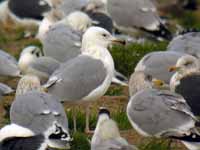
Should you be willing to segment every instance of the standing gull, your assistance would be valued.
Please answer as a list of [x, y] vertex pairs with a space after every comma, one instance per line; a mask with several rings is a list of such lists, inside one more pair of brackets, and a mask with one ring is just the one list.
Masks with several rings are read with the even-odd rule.
[[12, 123], [31, 129], [34, 133], [39, 134], [44, 132], [48, 130], [52, 125], [54, 122], [62, 131], [62, 138], [56, 138], [56, 136], [52, 136], [53, 139], [50, 137], [48, 145], [51, 147], [58, 148], [65, 148], [69, 147], [70, 136], [68, 130], [68, 121], [63, 107], [57, 98], [49, 94], [43, 92], [39, 82], [39, 78], [32, 76], [29, 75], [24, 77], [19, 81], [16, 94], [16, 97], [14, 101], [11, 106], [10, 115], [11, 123]]
[[199, 96], [200, 88], [200, 68], [198, 59], [194, 58], [196, 57], [186, 55], [186, 56], [181, 57], [177, 62], [175, 66], [170, 68], [170, 71], [176, 71], [171, 80], [170, 85], [171, 90], [182, 95], [184, 97], [188, 104], [191, 108], [192, 111], [195, 115], [200, 116], [200, 94]]
[[183, 54], [175, 52], [152, 52], [146, 55], [140, 60], [135, 69], [135, 71], [142, 71], [149, 75], [150, 75], [154, 78], [160, 79], [164, 81], [164, 82], [169, 84], [171, 78], [173, 74], [174, 73], [168, 72], [168, 68], [176, 63], [177, 61]]
[[189, 54], [198, 58], [200, 58], [200, 49], [199, 51], [200, 43], [200, 33], [198, 32], [190, 32], [192, 33], [187, 33], [183, 35], [180, 35], [174, 38], [169, 44], [167, 49], [170, 51], [180, 52], [182, 53]]
[[120, 133], [117, 125], [114, 120], [113, 121], [110, 117], [110, 113], [107, 109], [103, 108], [101, 108], [99, 112], [98, 120], [94, 134], [92, 138], [91, 145], [91, 150], [109, 150], [113, 149], [120, 150], [136, 150], [138, 149], [134, 146], [129, 144], [124, 138], [120, 136]]
[[[113, 59], [107, 48], [109, 44], [114, 43], [121, 43], [123, 42], [112, 36], [109, 32], [102, 28], [98, 27], [92, 27], [87, 30], [83, 36], [82, 43], [82, 54], [73, 59], [62, 64], [59, 69], [58, 68], [50, 78], [45, 87], [47, 87], [50, 93], [54, 95], [59, 97], [62, 101], [66, 101], [75, 103], [76, 102], [84, 102], [88, 101], [88, 102], [96, 100], [103, 96], [109, 87], [111, 83], [112, 79], [114, 75], [114, 64]], [[89, 120], [88, 116], [89, 106], [86, 114], [86, 131], [89, 132]]]
[[168, 91], [163, 91], [152, 89], [146, 89], [139, 92], [134, 96], [130, 100], [127, 107], [127, 114], [132, 126], [136, 129], [137, 132], [146, 137], [169, 138], [173, 138], [181, 140], [190, 150], [198, 150], [200, 142], [199, 140], [200, 136], [198, 132], [195, 128], [195, 123], [197, 119], [194, 116], [190, 110], [190, 108], [187, 104], [183, 97], [172, 92]]

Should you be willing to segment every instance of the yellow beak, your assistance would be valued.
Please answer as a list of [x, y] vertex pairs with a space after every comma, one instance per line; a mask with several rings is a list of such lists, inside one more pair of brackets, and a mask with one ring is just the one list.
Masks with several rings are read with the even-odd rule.
[[164, 81], [156, 79], [153, 79], [152, 82], [156, 87], [160, 87], [164, 85]]
[[111, 40], [112, 43], [115, 44], [126, 45], [126, 41], [122, 39], [120, 39], [113, 37]]

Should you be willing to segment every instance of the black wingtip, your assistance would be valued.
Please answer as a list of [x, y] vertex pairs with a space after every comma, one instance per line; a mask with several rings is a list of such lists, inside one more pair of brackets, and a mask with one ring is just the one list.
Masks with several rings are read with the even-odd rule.
[[171, 138], [183, 141], [188, 142], [200, 142], [200, 135], [195, 133], [191, 133], [190, 135], [185, 135], [181, 137], [179, 137], [173, 136], [169, 138]]
[[141, 29], [149, 33], [154, 35], [154, 36], [162, 38], [167, 40], [171, 40], [173, 37], [172, 33], [165, 27], [165, 24], [164, 26], [161, 22], [158, 28], [158, 30], [150, 31], [152, 30], [145, 29], [143, 28]]
[[99, 110], [99, 116], [103, 114], [107, 114], [110, 118], [110, 111], [106, 108], [104, 107], [100, 107]]

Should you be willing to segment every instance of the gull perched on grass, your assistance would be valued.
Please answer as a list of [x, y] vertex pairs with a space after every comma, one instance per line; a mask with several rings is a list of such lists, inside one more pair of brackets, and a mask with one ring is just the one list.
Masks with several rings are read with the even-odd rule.
[[[114, 76], [114, 64], [113, 59], [110, 53], [107, 48], [111, 43], [124, 43], [124, 41], [119, 40], [112, 36], [109, 32], [102, 28], [98, 27], [90, 27], [83, 36], [82, 43], [82, 54], [61, 65], [60, 68], [55, 71], [45, 86], [51, 94], [59, 97], [63, 101], [71, 102], [76, 104], [77, 103], [85, 103], [97, 100], [98, 99], [105, 94], [111, 83], [112, 79]], [[89, 107], [87, 104], [86, 123], [86, 132], [89, 132]]]
[[139, 92], [135, 95], [130, 98], [127, 108], [127, 112], [128, 118], [131, 124], [136, 131], [140, 134], [146, 137], [166, 138], [179, 139], [182, 143], [186, 145], [188, 149], [193, 150], [198, 150], [200, 145], [200, 135], [195, 127], [195, 124], [197, 120], [194, 116], [190, 109], [190, 108], [183, 97], [179, 95], [169, 91], [162, 91], [154, 89], [146, 89]]
[[49, 128], [46, 132], [42, 132], [37, 134], [35, 133], [31, 130], [27, 128], [20, 126], [16, 124], [9, 124], [11, 125], [7, 125], [0, 130], [0, 149], [3, 150], [45, 150], [49, 147], [48, 146], [49, 137], [57, 136], [57, 138], [62, 138], [60, 133], [62, 132], [59, 127], [55, 124], [52, 124], [51, 128]]
[[196, 116], [200, 116], [200, 101], [199, 103], [200, 95], [199, 96], [200, 88], [200, 67], [199, 60], [196, 58], [192, 56], [188, 55], [181, 57], [177, 62], [175, 66], [170, 67], [170, 71], [172, 72], [175, 71], [175, 73], [171, 79], [170, 85], [170, 89], [175, 92], [180, 94], [184, 97], [188, 104], [191, 108], [191, 110]]
[[[51, 147], [58, 148], [65, 148], [69, 147], [70, 137], [68, 130], [68, 121], [63, 107], [61, 104], [59, 99], [49, 94], [43, 92], [43, 90], [40, 84], [39, 80], [36, 76], [32, 76], [29, 75], [25, 76], [19, 81], [16, 94], [16, 97], [14, 101], [11, 106], [10, 115], [11, 123], [13, 123], [24, 127], [32, 130], [35, 134], [39, 134], [45, 132], [50, 128], [54, 122], [62, 131], [58, 137], [56, 135], [50, 137], [48, 145]], [[60, 136], [62, 137], [60, 139], [59, 136]]]
[[113, 121], [110, 117], [110, 112], [105, 108], [101, 108], [99, 112], [98, 120], [94, 134], [92, 138], [91, 145], [91, 150], [112, 150], [110, 149], [117, 150], [136, 150], [138, 149], [134, 146], [129, 144], [124, 138], [120, 136], [120, 133], [117, 125], [114, 120]]

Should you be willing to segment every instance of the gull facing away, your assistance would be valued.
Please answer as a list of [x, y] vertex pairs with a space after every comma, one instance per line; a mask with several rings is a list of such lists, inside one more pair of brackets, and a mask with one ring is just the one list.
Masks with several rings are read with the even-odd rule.
[[169, 91], [162, 91], [154, 89], [146, 89], [139, 92], [134, 96], [130, 98], [127, 108], [127, 112], [128, 118], [131, 124], [136, 131], [143, 136], [148, 137], [166, 138], [179, 139], [188, 149], [193, 150], [198, 150], [200, 145], [200, 140], [199, 142], [200, 135], [195, 127], [195, 124], [197, 120], [194, 116], [184, 98], [181, 96]]
[[5, 25], [8, 24], [9, 20], [16, 24], [26, 26], [34, 26], [32, 25], [38, 26], [41, 21], [46, 13], [48, 13], [51, 9], [51, 7], [49, 3], [45, 0], [28, 0], [30, 1], [24, 0], [7, 0], [3, 2], [2, 2], [0, 6], [0, 21], [4, 23]]
[[49, 137], [55, 136], [56, 134], [57, 138], [62, 138], [60, 133], [62, 132], [59, 127], [55, 124], [52, 124], [51, 128], [49, 128], [46, 132], [42, 132], [38, 134], [36, 134], [31, 130], [27, 128], [20, 126], [16, 124], [9, 124], [11, 125], [7, 125], [1, 129], [0, 130], [0, 149], [3, 150], [46, 150], [48, 146]]
[[[74, 103], [79, 102], [79, 103], [83, 102], [84, 103], [93, 101], [98, 99], [105, 94], [111, 83], [112, 79], [114, 76], [114, 64], [113, 59], [110, 53], [107, 48], [111, 43], [124, 43], [112, 36], [109, 32], [102, 28], [98, 27], [90, 27], [83, 36], [82, 43], [82, 54], [61, 65], [60, 68], [55, 71], [45, 86], [52, 95], [58, 96], [61, 100]], [[89, 109], [87, 109], [86, 118], [86, 132], [89, 132], [89, 119], [88, 117]]]
[[2, 50], [0, 50], [0, 76], [7, 76], [16, 77], [20, 77], [20, 71], [17, 65], [17, 62], [15, 58], [9, 54]]
[[110, 149], [117, 150], [137, 150], [137, 148], [135, 146], [131, 145], [122, 137], [120, 135], [119, 129], [115, 121], [110, 118], [110, 113], [107, 109], [103, 108], [101, 108], [99, 112], [98, 120], [94, 134], [92, 138], [91, 145], [91, 150], [112, 150]]
[[200, 58], [200, 49], [199, 51], [200, 43], [200, 33], [198, 32], [190, 32], [192, 33], [187, 33], [183, 35], [180, 35], [174, 38], [169, 44], [167, 50], [172, 51], [179, 52], [191, 55], [197, 57], [199, 60]]
[[187, 55], [182, 57], [177, 61], [176, 65], [171, 67], [170, 70], [171, 72], [175, 71], [175, 73], [171, 79], [170, 85], [170, 89], [175, 92], [180, 94], [184, 97], [188, 104], [191, 108], [191, 110], [194, 114], [196, 116], [200, 116], [200, 94], [199, 96], [200, 88], [200, 67], [199, 60], [193, 56]]
[[42, 88], [40, 85], [39, 80], [37, 77], [28, 75], [24, 77], [19, 81], [16, 94], [16, 97], [14, 101], [11, 106], [10, 115], [11, 123], [13, 123], [24, 127], [32, 130], [35, 134], [39, 134], [44, 132], [51, 128], [52, 124], [55, 123], [62, 131], [60, 134], [61, 138], [57, 138], [57, 136], [52, 136], [50, 137], [48, 145], [51, 147], [56, 148], [69, 148], [69, 143], [71, 139], [68, 130], [68, 121], [63, 106], [61, 105], [60, 100], [50, 94], [44, 93]]
[[171, 78], [173, 74], [174, 73], [172, 73], [168, 71], [169, 67], [173, 66], [181, 56], [185, 55], [184, 54], [175, 52], [170, 52], [166, 51], [168, 52], [152, 52], [144, 56], [139, 62], [135, 68], [135, 72], [138, 71], [142, 71], [149, 75], [150, 75], [154, 78], [162, 80], [166, 83], [169, 84]]

